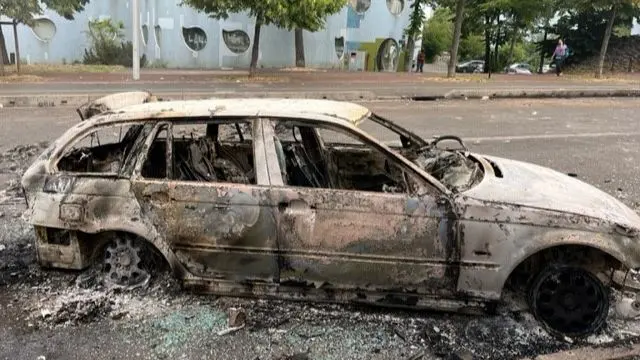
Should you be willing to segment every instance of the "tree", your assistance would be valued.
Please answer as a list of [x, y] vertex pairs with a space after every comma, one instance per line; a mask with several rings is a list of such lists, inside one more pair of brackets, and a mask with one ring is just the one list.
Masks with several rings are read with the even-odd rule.
[[227, 19], [230, 13], [248, 12], [250, 16], [256, 18], [249, 75], [254, 77], [257, 66], [261, 27], [265, 25], [272, 25], [290, 30], [297, 28], [313, 31], [317, 31], [324, 27], [326, 16], [336, 13], [346, 5], [346, 0], [183, 0], [182, 4], [188, 5], [217, 19]]
[[[42, 14], [44, 10], [43, 5], [48, 8], [56, 12], [68, 20], [73, 20], [74, 13], [83, 11], [89, 0], [0, 0], [0, 14], [15, 20], [20, 23], [31, 25], [34, 18], [34, 16]], [[4, 73], [4, 64], [8, 64], [9, 62], [4, 35], [0, 25], [0, 72]]]
[[598, 64], [595, 75], [596, 78], [601, 78], [609, 42], [611, 37], [616, 19], [619, 11], [630, 12], [632, 11], [640, 5], [640, 0], [611, 0], [607, 1], [601, 0], [601, 4], [590, 2], [591, 6], [608, 8], [609, 16], [607, 22], [607, 26], [602, 40], [598, 62]]
[[[562, 15], [554, 26], [548, 28], [548, 33], [555, 36], [537, 42], [539, 51], [547, 56], [551, 56], [555, 48], [558, 36], [571, 48], [571, 55], [568, 59], [568, 64], [579, 64], [596, 56], [596, 67], [593, 74], [597, 77], [601, 77], [611, 37], [621, 34], [628, 33], [633, 23], [633, 19], [640, 15], [640, 8], [634, 0], [624, 0], [607, 5], [601, 0], [595, 3], [589, 3], [585, 0], [575, 1], [570, 3], [563, 3], [563, 8], [559, 9]], [[615, 13], [611, 10], [613, 5], [617, 5]]]
[[450, 49], [453, 37], [453, 16], [450, 10], [444, 7], [436, 8], [432, 16], [426, 21], [423, 33], [423, 48], [425, 51], [426, 58], [429, 61], [433, 61], [435, 57]]
[[295, 46], [295, 62], [296, 67], [305, 67], [305, 59], [304, 44], [303, 29], [296, 27], [294, 36]]
[[447, 72], [447, 78], [455, 77], [455, 68], [457, 64], [458, 49], [459, 47], [463, 22], [464, 18], [464, 8], [466, 0], [456, 0], [456, 7], [454, 29], [449, 62]]
[[405, 60], [405, 69], [410, 73], [412, 68], [411, 66], [415, 49], [415, 42], [423, 28], [425, 16], [424, 10], [424, 6], [426, 6], [427, 2], [426, 0], [414, 0], [411, 6], [410, 5], [411, 13], [408, 25], [404, 32], [405, 37], [407, 38], [407, 42]]

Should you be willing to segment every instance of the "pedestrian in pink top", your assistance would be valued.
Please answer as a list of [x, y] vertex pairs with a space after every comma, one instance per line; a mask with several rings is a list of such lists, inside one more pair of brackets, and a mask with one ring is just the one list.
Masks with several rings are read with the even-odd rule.
[[555, 64], [556, 70], [556, 75], [561, 77], [562, 73], [562, 66], [567, 55], [567, 46], [563, 43], [564, 42], [560, 39], [552, 55]]

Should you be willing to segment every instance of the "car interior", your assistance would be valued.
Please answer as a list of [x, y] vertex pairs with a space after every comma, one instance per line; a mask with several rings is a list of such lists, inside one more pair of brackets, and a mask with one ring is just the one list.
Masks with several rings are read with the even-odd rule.
[[215, 181], [248, 184], [255, 184], [256, 180], [253, 162], [253, 146], [251, 138], [246, 137], [247, 132], [250, 133], [250, 127], [248, 123], [209, 123], [202, 126], [206, 129], [201, 132], [180, 133], [174, 129], [172, 139], [171, 159], [173, 171], [167, 177], [166, 160], [168, 155], [167, 151], [166, 130], [159, 132], [150, 149], [142, 170], [142, 176], [148, 178], [169, 178], [182, 181]]
[[[275, 142], [280, 157], [279, 162], [286, 165], [282, 180], [289, 186], [385, 192], [405, 192], [406, 188], [401, 169], [391, 164], [381, 152], [363, 143], [342, 143], [323, 139], [317, 128], [307, 126], [286, 124], [276, 127], [276, 135]], [[287, 132], [292, 135], [287, 136]]]
[[[118, 173], [124, 161], [129, 155], [135, 143], [143, 128], [142, 124], [129, 127], [122, 137], [118, 136], [118, 140], [110, 142], [108, 137], [103, 135], [101, 140], [101, 130], [93, 132], [81, 140], [64, 155], [59, 161], [57, 166], [60, 171], [91, 173]], [[121, 127], [117, 128], [121, 131]]]

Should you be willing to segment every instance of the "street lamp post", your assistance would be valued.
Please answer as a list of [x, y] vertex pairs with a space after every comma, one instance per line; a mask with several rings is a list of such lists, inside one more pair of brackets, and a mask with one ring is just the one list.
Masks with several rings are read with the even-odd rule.
[[140, 76], [140, 68], [139, 45], [139, 19], [138, 0], [132, 0], [131, 6], [132, 8], [132, 30], [133, 64], [133, 80], [139, 80]]

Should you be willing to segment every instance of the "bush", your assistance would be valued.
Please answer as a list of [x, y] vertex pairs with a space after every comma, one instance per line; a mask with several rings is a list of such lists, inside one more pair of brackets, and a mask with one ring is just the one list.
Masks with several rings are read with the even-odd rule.
[[[89, 21], [87, 35], [91, 45], [90, 49], [85, 49], [83, 59], [83, 63], [89, 65], [119, 65], [129, 67], [133, 67], [133, 42], [121, 40], [124, 38], [123, 32], [124, 26], [122, 22], [114, 24], [111, 19]], [[144, 54], [140, 60], [140, 67], [146, 66], [146, 57]]]
[[437, 8], [434, 12], [432, 17], [426, 22], [423, 33], [423, 48], [425, 52], [425, 58], [426, 62], [433, 62], [436, 57], [446, 51], [448, 51], [451, 45], [453, 37], [453, 32], [452, 13], [446, 8]]

